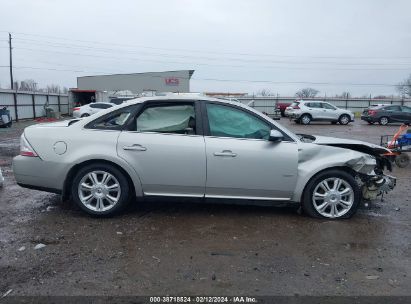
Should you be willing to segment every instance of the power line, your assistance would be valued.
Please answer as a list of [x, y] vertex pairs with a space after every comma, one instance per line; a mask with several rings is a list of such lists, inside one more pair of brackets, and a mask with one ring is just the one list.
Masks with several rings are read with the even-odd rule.
[[[209, 57], [200, 56], [184, 55], [175, 55], [163, 53], [150, 53], [138, 51], [132, 51], [119, 49], [107, 48], [98, 48], [87, 46], [49, 42], [41, 41], [30, 39], [14, 38], [20, 43], [32, 45], [47, 46], [51, 46], [56, 48], [73, 49], [80, 49], [90, 51], [96, 50], [100, 52], [109, 53], [113, 51], [118, 53], [119, 52], [129, 54], [145, 55], [157, 57], [158, 56], [163, 57], [180, 58], [184, 59], [189, 58], [211, 60], [216, 61], [221, 61], [223, 58]], [[224, 58], [224, 61], [233, 61], [255, 63], [261, 63], [268, 64], [266, 63], [295, 64], [299, 65], [304, 64], [326, 64], [362, 66], [375, 65], [383, 66], [398, 65], [411, 65], [411, 62], [401, 63], [353, 63], [329, 61], [303, 61], [305, 62], [297, 61], [279, 61], [265, 60], [253, 59], [231, 58]], [[27, 41], [31, 43], [25, 42]]]
[[[111, 42], [110, 43], [98, 41], [89, 40], [71, 39], [66, 37], [45, 35], [28, 33], [20, 32], [12, 32], [12, 33], [21, 35], [26, 36], [41, 37], [59, 40], [68, 41], [73, 41], [90, 44], [108, 45], [112, 46], [114, 45], [126, 47], [135, 47], [158, 50], [163, 50], [183, 52], [189, 52], [213, 54], [240, 55], [239, 56], [275, 57], [294, 58], [310, 58], [345, 59], [371, 59], [390, 59], [394, 58], [401, 59], [411, 59], [411, 57], [407, 56], [395, 56], [391, 57], [377, 56], [304, 56], [288, 55], [272, 54], [250, 53], [226, 52], [209, 51], [194, 49], [163, 48], [149, 46], [136, 44], [123, 44]], [[6, 31], [0, 31], [0, 32], [9, 33]]]
[[[250, 66], [240, 65], [213, 64], [207, 63], [190, 62], [172, 61], [164, 61], [152, 59], [145, 59], [133, 57], [123, 57], [109, 56], [90, 54], [79, 53], [62, 51], [50, 50], [37, 49], [21, 47], [15, 47], [16, 50], [26, 50], [36, 52], [46, 52], [51, 53], [64, 54], [87, 57], [98, 58], [105, 58], [113, 60], [119, 60], [123, 61], [124, 59], [143, 62], [152, 62], [164, 64], [171, 64], [169, 63], [177, 64], [197, 66], [198, 65], [202, 66], [219, 67], [242, 68], [250, 69]], [[275, 66], [263, 65], [265, 66], [255, 66], [253, 67], [268, 69], [279, 69], [302, 70], [356, 70], [354, 71], [363, 70], [411, 70], [411, 66], [408, 68], [347, 68], [319, 67], [321, 68], [305, 67], [297, 67]]]
[[[320, 82], [296, 81], [288, 81], [290, 82], [267, 80], [256, 80], [234, 79], [225, 79], [213, 78], [181, 77], [177, 77], [180, 79], [188, 79], [204, 81], [228, 82], [241, 83], [258, 83], [281, 84], [296, 84], [319, 85], [330, 85], [334, 86], [338, 85], [353, 86], [371, 86], [390, 87], [394, 87], [398, 85], [394, 84], [372, 83], [342, 83]], [[13, 68], [20, 69], [34, 69], [55, 71], [72, 72], [84, 72], [86, 71], [76, 70], [58, 69], [38, 67], [22, 66], [16, 66]], [[146, 77], [163, 78], [163, 76], [151, 75], [146, 75]]]

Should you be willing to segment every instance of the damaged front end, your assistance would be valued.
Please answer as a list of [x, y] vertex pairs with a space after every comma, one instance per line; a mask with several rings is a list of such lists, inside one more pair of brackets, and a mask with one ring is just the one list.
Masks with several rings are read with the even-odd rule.
[[365, 200], [373, 200], [387, 193], [395, 188], [396, 184], [396, 178], [390, 175], [384, 174], [384, 170], [392, 171], [392, 160], [389, 155], [390, 151], [389, 149], [376, 145], [360, 141], [327, 137], [306, 135], [299, 135], [304, 137], [306, 143], [308, 139], [315, 144], [341, 148], [362, 153], [355, 157], [345, 162], [345, 166], [350, 168], [356, 172], [355, 178], [361, 189], [362, 197]]

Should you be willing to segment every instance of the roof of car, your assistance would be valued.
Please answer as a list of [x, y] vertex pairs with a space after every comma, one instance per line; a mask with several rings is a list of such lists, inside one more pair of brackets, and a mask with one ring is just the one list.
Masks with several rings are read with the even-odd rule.
[[208, 101], [225, 102], [229, 102], [228, 100], [224, 100], [203, 95], [193, 94], [177, 94], [176, 92], [176, 94], [160, 96], [140, 97], [134, 99], [126, 100], [127, 104], [134, 103], [141, 103], [146, 101], [165, 100], [173, 101], [190, 100], [203, 100]]

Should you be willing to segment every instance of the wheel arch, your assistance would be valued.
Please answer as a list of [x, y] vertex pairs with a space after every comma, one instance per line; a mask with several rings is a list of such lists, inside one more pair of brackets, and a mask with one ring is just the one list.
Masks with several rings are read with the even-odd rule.
[[327, 171], [336, 170], [340, 170], [345, 172], [353, 176], [354, 177], [358, 174], [356, 171], [349, 167], [344, 165], [335, 165], [337, 166], [332, 166], [320, 169], [320, 170], [314, 172], [305, 178], [302, 187], [297, 187], [296, 191], [293, 196], [292, 201], [297, 202], [301, 204], [302, 202], [303, 196], [305, 192], [310, 181], [320, 174], [321, 174]]
[[89, 159], [76, 164], [71, 167], [68, 172], [65, 179], [63, 184], [62, 197], [63, 201], [69, 199], [71, 194], [71, 187], [75, 176], [78, 171], [83, 167], [88, 165], [97, 163], [110, 165], [114, 167], [123, 173], [127, 180], [130, 188], [132, 192], [130, 196], [141, 196], [142, 194], [141, 183], [139, 182], [137, 183], [131, 176], [130, 172], [122, 167], [122, 166], [112, 161], [104, 159]]

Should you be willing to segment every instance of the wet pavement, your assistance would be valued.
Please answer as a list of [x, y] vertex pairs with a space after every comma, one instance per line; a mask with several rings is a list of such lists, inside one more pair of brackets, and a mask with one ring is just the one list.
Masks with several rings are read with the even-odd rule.
[[[362, 207], [353, 219], [340, 221], [318, 220], [300, 215], [292, 208], [280, 208], [230, 205], [213, 205], [161, 202], [135, 204], [122, 214], [113, 218], [99, 219], [89, 217], [69, 202], [61, 203], [58, 195], [20, 188], [14, 181], [11, 165], [12, 156], [18, 154], [19, 136], [28, 122], [14, 125], [12, 129], [0, 129], [0, 165], [6, 178], [4, 188], [0, 190], [0, 296], [11, 290], [10, 295], [254, 295], [411, 295], [411, 226], [411, 167], [403, 169], [395, 168], [393, 174], [398, 177], [397, 188], [383, 199]], [[399, 126], [372, 126], [359, 122], [345, 126], [326, 124], [300, 126], [282, 119], [281, 123], [298, 133], [316, 134], [364, 140], [378, 143], [381, 134], [393, 134]], [[39, 249], [34, 249], [37, 244], [47, 245]]]

